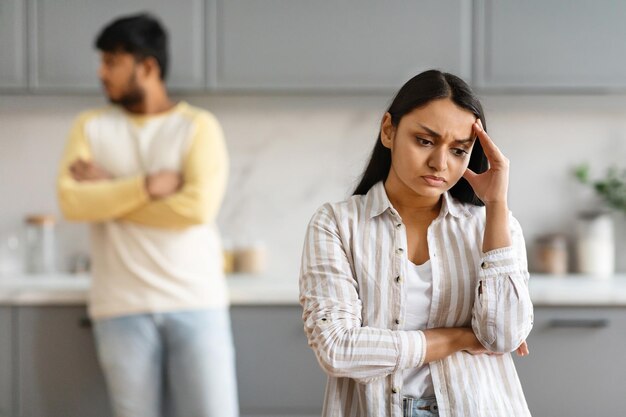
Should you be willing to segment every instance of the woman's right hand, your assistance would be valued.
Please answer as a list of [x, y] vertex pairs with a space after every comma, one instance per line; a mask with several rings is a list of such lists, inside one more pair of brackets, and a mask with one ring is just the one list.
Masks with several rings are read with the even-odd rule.
[[[471, 328], [468, 328], [464, 335], [466, 339], [465, 338], [465, 343], [467, 343], [467, 348], [463, 350], [473, 355], [481, 354], [496, 355], [501, 355], [501, 353], [492, 352], [484, 348], [480, 342], [479, 342]], [[521, 345], [515, 351], [518, 356], [526, 356], [530, 353], [526, 341], [523, 341]]]
[[480, 342], [471, 328], [463, 328], [462, 339], [461, 345], [465, 347], [461, 350], [474, 355], [485, 354], [489, 354], [493, 355], [494, 353], [486, 349]]
[[[453, 328], [436, 328], [423, 330], [427, 344], [426, 355], [424, 363], [428, 363], [434, 361], [442, 359], [450, 355], [460, 351], [468, 352], [473, 355], [485, 354], [490, 355], [501, 355], [501, 353], [492, 352], [485, 348], [479, 341], [471, 328], [467, 327], [457, 327]], [[517, 349], [517, 355], [522, 356], [528, 355], [528, 348], [524, 341]]]

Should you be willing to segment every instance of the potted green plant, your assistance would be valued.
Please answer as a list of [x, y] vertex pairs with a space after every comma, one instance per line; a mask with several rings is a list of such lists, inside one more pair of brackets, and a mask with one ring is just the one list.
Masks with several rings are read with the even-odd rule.
[[[608, 278], [615, 274], [615, 245], [613, 220], [611, 216], [611, 211], [604, 209], [591, 210], [579, 213], [576, 230], [576, 252], [579, 272], [591, 275], [595, 277]], [[590, 177], [590, 168], [588, 164], [583, 164], [575, 167], [574, 174], [578, 181], [593, 188], [598, 196], [605, 202], [608, 208], [626, 213], [626, 170], [621, 171], [615, 167], [609, 167], [605, 177], [593, 180]]]
[[592, 186], [600, 197], [606, 202], [608, 206], [626, 213], [626, 169], [620, 170], [614, 166], [609, 168], [605, 177], [592, 181], [590, 178], [590, 169], [589, 164], [582, 164], [575, 168], [574, 173], [575, 177], [582, 183]]

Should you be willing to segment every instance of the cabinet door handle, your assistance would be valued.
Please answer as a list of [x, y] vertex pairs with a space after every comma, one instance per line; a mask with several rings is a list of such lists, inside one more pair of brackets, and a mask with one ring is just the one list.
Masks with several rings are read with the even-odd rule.
[[609, 323], [609, 319], [553, 319], [549, 321], [548, 326], [554, 328], [585, 328], [589, 329], [602, 328], [608, 327]]
[[81, 317], [78, 321], [78, 323], [79, 327], [84, 328], [91, 328], [92, 326], [92, 321], [87, 317]]

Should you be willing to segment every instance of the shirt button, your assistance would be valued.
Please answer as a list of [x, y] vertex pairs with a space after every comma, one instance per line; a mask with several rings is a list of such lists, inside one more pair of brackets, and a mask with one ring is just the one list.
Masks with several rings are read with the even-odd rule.
[[397, 228], [401, 228], [402, 226], [402, 224], [401, 223], [397, 223], [396, 226]]
[[399, 325], [400, 324], [400, 320], [399, 319], [395, 319], [395, 324]]
[[403, 253], [404, 249], [403, 248], [399, 248], [395, 251], [399, 254]]
[[487, 262], [482, 262], [481, 264], [481, 268], [485, 269], [489, 267], [489, 263]]
[[399, 391], [400, 390], [396, 387], [394, 387], [393, 386], [392, 391], [393, 394], [397, 394]]
[[403, 282], [402, 281], [402, 277], [401, 276], [397, 276], [396, 278], [396, 282], [399, 283]]

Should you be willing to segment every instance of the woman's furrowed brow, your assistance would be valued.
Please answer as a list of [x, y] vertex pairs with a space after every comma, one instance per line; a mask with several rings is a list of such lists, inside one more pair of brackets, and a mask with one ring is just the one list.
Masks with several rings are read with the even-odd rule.
[[441, 135], [437, 132], [425, 126], [420, 123], [418, 123], [418, 127], [419, 126], [423, 129], [430, 135], [436, 138], [441, 138]]
[[[419, 126], [426, 131], [429, 135], [438, 139], [440, 139], [442, 136], [437, 132], [420, 123], [418, 123], [418, 127]], [[455, 139], [454, 142], [463, 145], [470, 145], [475, 139], [475, 137], [469, 137], [471, 138], [463, 139]]]

